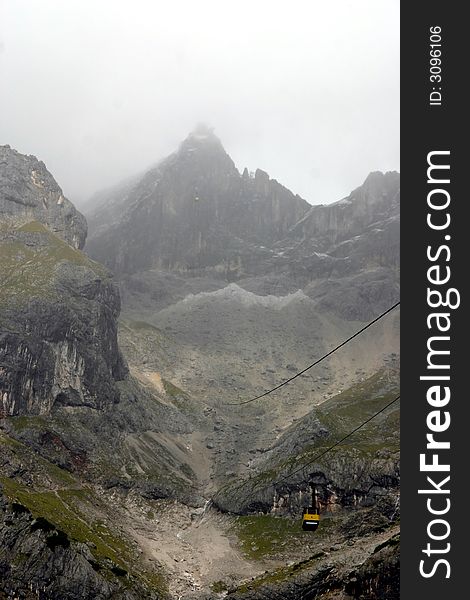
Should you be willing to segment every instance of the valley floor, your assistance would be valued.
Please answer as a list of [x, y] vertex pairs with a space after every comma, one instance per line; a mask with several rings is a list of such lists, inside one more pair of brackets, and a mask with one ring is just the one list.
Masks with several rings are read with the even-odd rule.
[[[315, 578], [315, 574], [334, 567], [338, 578], [346, 580], [381, 546], [393, 542], [399, 532], [399, 525], [392, 525], [383, 531], [370, 532], [359, 537], [345, 535], [341, 528], [347, 521], [345, 515], [327, 516], [317, 533], [302, 532], [299, 521], [264, 515], [237, 517], [225, 515], [210, 507], [194, 511], [181, 504], [162, 502], [154, 518], [150, 519], [140, 511], [132, 510], [126, 525], [126, 531], [138, 544], [144, 562], [161, 564], [166, 572], [170, 597], [174, 600], [196, 600], [200, 598], [240, 597], [249, 592], [251, 598], [281, 598], [272, 585], [303, 578]], [[343, 592], [334, 598], [348, 599], [352, 597]], [[358, 511], [357, 518], [367, 520], [367, 514]], [[320, 595], [319, 599], [334, 596]]]

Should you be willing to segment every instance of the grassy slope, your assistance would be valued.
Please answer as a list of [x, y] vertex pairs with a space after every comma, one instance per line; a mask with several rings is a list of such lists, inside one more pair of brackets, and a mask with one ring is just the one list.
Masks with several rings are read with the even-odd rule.
[[[396, 376], [384, 370], [348, 389], [327, 401], [315, 410], [315, 414], [323, 425], [327, 427], [331, 434], [319, 443], [305, 446], [297, 456], [291, 456], [251, 480], [249, 488], [262, 487], [311, 462], [314, 457], [330, 446], [393, 399], [398, 395]], [[256, 514], [238, 517], [234, 530], [244, 555], [253, 560], [271, 560], [292, 550], [294, 557], [299, 547], [312, 542], [312, 535], [302, 532], [299, 519]], [[314, 466], [328, 473], [331, 461], [348, 463], [352, 461], [369, 462], [384, 455], [392, 455], [399, 451], [399, 406], [398, 402], [325, 456], [314, 462]], [[323, 517], [321, 527], [315, 534], [315, 543], [331, 537], [341, 539], [343, 525], [350, 517], [346, 514], [335, 514], [334, 518]], [[266, 574], [267, 582], [289, 578], [294, 572], [291, 567]], [[386, 518], [378, 523], [371, 523], [371, 529], [381, 530], [387, 527]], [[291, 479], [296, 480], [304, 475], [302, 471]], [[362, 518], [368, 520], [366, 509]]]
[[[85, 267], [92, 270], [98, 277], [107, 277], [107, 270], [102, 266], [91, 260], [82, 252], [73, 248], [55, 235], [39, 222], [33, 221], [9, 232], [14, 235], [7, 235], [0, 239], [0, 280], [3, 284], [0, 288], [0, 303], [23, 304], [34, 298], [55, 297], [54, 282], [57, 265], [63, 261], [67, 261], [75, 265]], [[21, 234], [31, 234], [34, 244], [26, 243], [26, 237]]]
[[42, 517], [66, 534], [72, 540], [88, 544], [99, 568], [105, 577], [117, 577], [111, 569], [117, 567], [129, 573], [130, 579], [136, 578], [144, 585], [163, 594], [167, 591], [163, 574], [158, 571], [149, 571], [141, 565], [131, 542], [118, 527], [112, 527], [116, 520], [111, 508], [97, 495], [91, 486], [83, 484], [68, 472], [34, 454], [28, 447], [0, 432], [0, 449], [11, 454], [13, 459], [28, 464], [30, 473], [33, 471], [34, 485], [4, 475], [0, 476], [0, 482], [4, 495], [12, 502], [16, 502], [28, 508], [35, 518]]
[[[329, 432], [329, 436], [314, 444], [306, 445], [297, 455], [281, 461], [273, 468], [264, 471], [251, 480], [252, 486], [263, 485], [270, 481], [274, 482], [292, 471], [310, 463], [315, 456], [323, 452], [388, 403], [398, 396], [397, 382], [384, 369], [374, 375], [326, 401], [314, 410], [316, 416]], [[343, 443], [333, 449], [315, 463], [318, 467], [328, 470], [330, 458], [340, 457], [346, 460], [353, 455], [371, 459], [383, 450], [393, 452], [399, 451], [399, 401], [383, 413], [366, 425]]]

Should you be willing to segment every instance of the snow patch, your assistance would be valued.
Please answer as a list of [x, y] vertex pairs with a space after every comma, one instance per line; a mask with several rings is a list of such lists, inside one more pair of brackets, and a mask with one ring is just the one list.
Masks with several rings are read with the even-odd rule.
[[203, 292], [196, 294], [190, 294], [178, 303], [189, 306], [213, 301], [230, 302], [237, 302], [246, 307], [257, 306], [279, 310], [284, 308], [294, 302], [309, 300], [308, 296], [300, 289], [293, 293], [282, 296], [269, 295], [263, 296], [248, 291], [233, 283], [221, 289], [211, 292]]

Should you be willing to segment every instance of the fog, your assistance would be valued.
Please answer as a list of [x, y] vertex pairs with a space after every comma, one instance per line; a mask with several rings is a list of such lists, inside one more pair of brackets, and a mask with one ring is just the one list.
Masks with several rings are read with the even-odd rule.
[[95, 192], [146, 168], [173, 151], [199, 121], [211, 125], [240, 170], [261, 168], [313, 204], [338, 200], [360, 185], [370, 171], [399, 169], [399, 0], [297, 0], [287, 1], [157, 0], [0, 0], [0, 142], [42, 159], [70, 199], [80, 206]]

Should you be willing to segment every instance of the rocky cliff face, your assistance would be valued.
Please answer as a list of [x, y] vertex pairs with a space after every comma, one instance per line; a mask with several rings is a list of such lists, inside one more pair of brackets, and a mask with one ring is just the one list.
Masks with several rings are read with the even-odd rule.
[[297, 223], [291, 234], [293, 238], [302, 240], [310, 243], [315, 242], [325, 250], [334, 245], [358, 235], [362, 235], [371, 225], [397, 218], [399, 210], [400, 175], [396, 172], [374, 172], [369, 174], [364, 183], [344, 199], [329, 205], [313, 206], [304, 218]]
[[61, 189], [42, 161], [33, 156], [23, 155], [7, 146], [0, 146], [0, 215], [3, 223], [7, 222], [18, 226], [34, 220], [44, 224], [55, 234], [76, 249], [83, 248], [87, 233], [87, 225], [84, 217], [63, 194]]
[[0, 277], [3, 283], [0, 293], [0, 354], [1, 370], [0, 375], [1, 409], [5, 415], [30, 414], [48, 414], [54, 409], [66, 406], [88, 406], [94, 408], [104, 408], [120, 398], [115, 382], [124, 378], [127, 371], [117, 344], [117, 318], [120, 308], [119, 294], [108, 272], [54, 235], [41, 224], [33, 221], [18, 228], [0, 232]]
[[[188, 418], [171, 402], [179, 399], [177, 392], [147, 390], [132, 378], [119, 349], [116, 331], [121, 302], [110, 272], [81, 252], [86, 230], [83, 218], [61, 195], [60, 190], [41, 162], [4, 147], [0, 176], [0, 452], [0, 598], [53, 598], [164, 598], [167, 587], [160, 568], [143, 564], [131, 529], [127, 533], [122, 529], [127, 498], [138, 507], [149, 502], [145, 516], [152, 510], [151, 503], [166, 498], [179, 499], [195, 507], [203, 502], [195, 485], [197, 460], [191, 461], [186, 437], [191, 438], [197, 418]], [[101, 498], [109, 489], [107, 503]], [[124, 511], [116, 521], [116, 510]], [[120, 499], [111, 506], [115, 494]]]
[[30, 510], [19, 503], [9, 503], [0, 495], [0, 546], [2, 550], [0, 557], [0, 578], [5, 595], [0, 597], [49, 600], [58, 600], [82, 598], [116, 598], [130, 600], [145, 598], [157, 600], [161, 595], [147, 590], [134, 581], [133, 590], [125, 590], [120, 580], [128, 573], [123, 569], [111, 563], [105, 572], [95, 559], [88, 545], [71, 539], [67, 534], [43, 517], [35, 519]]
[[232, 282], [253, 293], [283, 295], [301, 290], [324, 310], [346, 320], [367, 320], [394, 302], [398, 296], [400, 180], [398, 172], [371, 173], [362, 184], [347, 197], [331, 205], [310, 206], [259, 169], [254, 175], [245, 170], [241, 176], [218, 139], [210, 130], [203, 129], [194, 131], [181, 145], [180, 149], [142, 177], [127, 182], [104, 195], [100, 204], [89, 215], [91, 234], [86, 249], [92, 257], [105, 263], [117, 272], [126, 304], [141, 304], [142, 295], [150, 296], [160, 309], [184, 298], [187, 293], [212, 291]]
[[[175, 471], [184, 460], [184, 452], [175, 460], [170, 450], [163, 448], [159, 435], [171, 431], [176, 435], [191, 429], [187, 419], [171, 406], [164, 410], [160, 402], [163, 391], [156, 400], [129, 377], [128, 367], [119, 349], [117, 333], [120, 304], [119, 292], [108, 270], [65, 241], [74, 231], [66, 233], [63, 240], [50, 229], [56, 227], [55, 208], [50, 216], [44, 208], [41, 222], [34, 220], [21, 224], [27, 217], [20, 206], [16, 215], [10, 205], [7, 215], [0, 213], [0, 397], [0, 418], [10, 417], [15, 425], [23, 418], [31, 418], [32, 429], [13, 426], [16, 433], [47, 458], [53, 457], [73, 470], [88, 462], [94, 465], [93, 478], [105, 481], [115, 476], [127, 461], [148, 487], [147, 469], [159, 473], [162, 493], [171, 494], [173, 489], [170, 483], [172, 469], [161, 463], [174, 460]], [[24, 157], [12, 151], [13, 163], [2, 171], [2, 179], [8, 189], [7, 178], [16, 172], [14, 187], [20, 197], [22, 184], [27, 199], [31, 191], [29, 179], [31, 157]], [[142, 458], [137, 450], [144, 442], [138, 437], [151, 427], [156, 436], [146, 443], [156, 454], [141, 467]], [[95, 462], [106, 463], [106, 468], [95, 468]], [[105, 455], [114, 445], [114, 455]], [[47, 417], [49, 426], [45, 427], [42, 417]], [[53, 181], [52, 177], [44, 175], [44, 181]], [[127, 473], [127, 483], [135, 480]], [[164, 469], [169, 472], [168, 477], [163, 476]], [[8, 201], [0, 197], [3, 206]]]
[[78, 477], [41, 457], [27, 445], [17, 441], [0, 431], [1, 464], [0, 477], [0, 598], [55, 600], [86, 598], [117, 598], [129, 600], [145, 598], [156, 600], [166, 597], [164, 581], [160, 572], [151, 574], [138, 562], [139, 558], [128, 536], [123, 530], [111, 525], [111, 510], [90, 485], [83, 487]]
[[233, 281], [252, 275], [265, 276], [269, 272], [288, 274], [297, 278], [302, 286], [318, 277], [351, 275], [364, 268], [378, 267], [397, 268], [399, 256], [398, 235], [399, 222], [400, 178], [397, 172], [371, 173], [362, 184], [347, 197], [331, 205], [310, 206], [259, 169], [253, 174], [245, 170], [241, 176], [218, 138], [206, 127], [191, 133], [177, 151], [143, 176], [132, 179], [96, 198], [97, 206], [88, 213], [91, 226], [87, 248], [90, 255], [111, 267], [118, 274], [133, 274], [150, 269], [199, 275], [204, 272]]
[[283, 242], [287, 247], [287, 254], [291, 260], [295, 257], [316, 257], [323, 261], [325, 268], [332, 267], [339, 273], [347, 275], [365, 268], [387, 267], [396, 270], [399, 266], [400, 175], [396, 172], [375, 172], [368, 175], [362, 186], [352, 192], [348, 197], [329, 205], [313, 206], [304, 218], [299, 221], [289, 234], [289, 242]]
[[[259, 169], [252, 177], [246, 170], [241, 176], [217, 137], [208, 129], [201, 126], [190, 134], [177, 151], [143, 176], [133, 189], [121, 195], [118, 191], [115, 203], [109, 203], [104, 210], [109, 216], [106, 221], [113, 224], [108, 227], [104, 226], [103, 207], [97, 211], [98, 221], [101, 225], [96, 231], [92, 228], [87, 248], [91, 256], [103, 262], [118, 273], [130, 273], [150, 268], [157, 268], [184, 272], [210, 268], [223, 272], [235, 268], [245, 270], [247, 257], [258, 246], [267, 245], [283, 237], [287, 232], [308, 210], [308, 204]], [[115, 209], [121, 210], [120, 218], [116, 224]], [[93, 214], [89, 216], [91, 224], [96, 220]]]
[[[311, 207], [261, 171], [240, 174], [214, 134], [200, 126], [184, 141], [177, 152], [146, 173], [105, 194], [91, 221], [89, 253], [116, 269], [124, 300], [118, 335], [130, 372], [120, 354], [116, 336], [120, 299], [108, 270], [81, 252], [80, 217], [71, 206], [68, 221], [63, 219], [58, 196], [44, 196], [43, 189], [54, 189], [52, 177], [32, 175], [31, 159], [7, 149], [1, 178], [8, 192], [0, 199], [0, 279], [0, 448], [0, 594], [57, 599], [87, 597], [216, 599], [222, 591], [235, 600], [265, 598], [397, 598], [398, 411], [395, 405], [347, 444], [317, 461], [313, 457], [384, 405], [396, 391], [397, 312], [281, 391], [243, 407], [233, 405], [277, 384], [325, 353], [398, 298], [398, 175], [374, 173], [345, 200], [330, 206]], [[309, 483], [318, 483], [323, 519], [316, 536], [304, 535], [298, 518], [309, 499]]]
[[[380, 519], [397, 518], [398, 514], [397, 502], [400, 478], [399, 457], [399, 408], [398, 401], [352, 438], [349, 444], [334, 449], [318, 460], [314, 458], [331, 445], [329, 440], [338, 440], [350, 431], [353, 425], [362, 421], [373, 411], [374, 407], [381, 408], [398, 396], [398, 373], [396, 368], [384, 368], [372, 376], [322, 403], [293, 424], [261, 455], [253, 461], [253, 467], [260, 475], [222, 489], [213, 499], [222, 509], [239, 513], [249, 512], [258, 508], [278, 514], [297, 514], [309, 499], [310, 493], [309, 482], [318, 487], [318, 502], [322, 512], [340, 512], [345, 508], [373, 507]], [[276, 486], [265, 482], [271, 480], [281, 482]]]
[[86, 222], [65, 197], [43, 164], [33, 157], [22, 155], [5, 146], [1, 150], [0, 191], [0, 278], [2, 282], [0, 293], [0, 409], [4, 415], [33, 414], [48, 414], [54, 409], [66, 406], [85, 406], [101, 408], [116, 402], [119, 396], [115, 381], [123, 379], [127, 371], [117, 345], [117, 319], [120, 309], [119, 294], [110, 273], [80, 252], [86, 237]]

